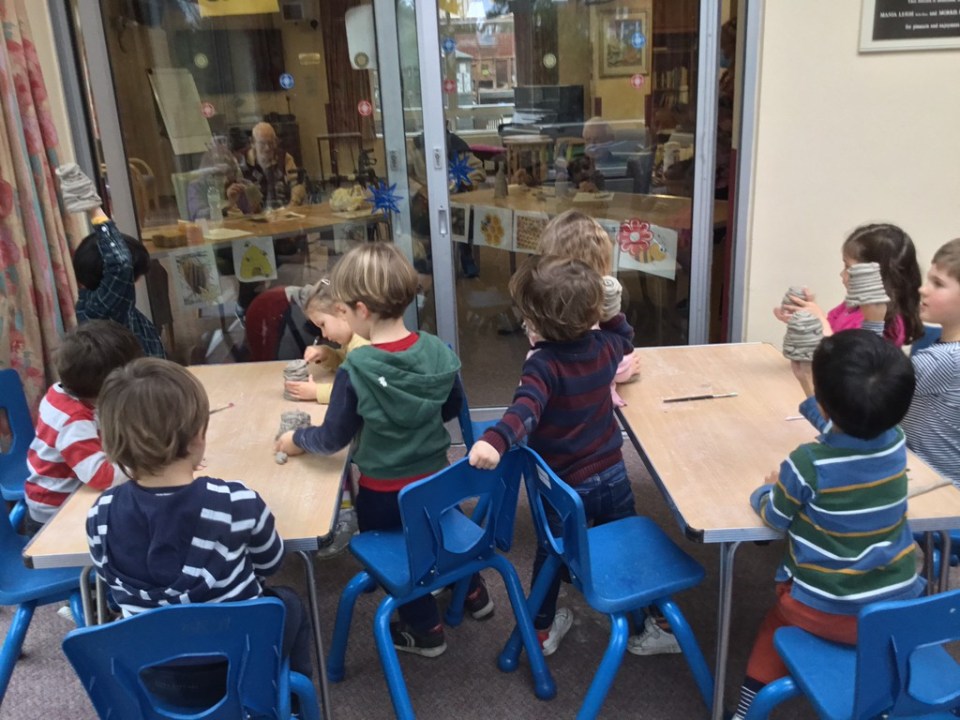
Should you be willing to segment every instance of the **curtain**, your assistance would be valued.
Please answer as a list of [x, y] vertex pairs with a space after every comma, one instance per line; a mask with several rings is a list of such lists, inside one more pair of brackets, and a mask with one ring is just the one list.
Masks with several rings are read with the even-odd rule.
[[75, 307], [76, 287], [69, 251], [70, 243], [78, 241], [80, 225], [62, 212], [53, 172], [58, 164], [58, 139], [50, 111], [47, 92], [28, 22], [23, 0], [0, 0], [3, 42], [0, 46], [0, 263], [0, 367], [14, 367], [22, 379], [30, 406], [34, 412], [47, 386], [53, 381], [52, 355], [63, 332], [76, 325]]

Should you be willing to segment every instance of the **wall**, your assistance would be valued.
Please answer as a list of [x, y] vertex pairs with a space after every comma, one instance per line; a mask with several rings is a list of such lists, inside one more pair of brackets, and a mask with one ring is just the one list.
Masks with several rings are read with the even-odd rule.
[[60, 152], [58, 159], [61, 163], [74, 161], [75, 153], [64, 97], [62, 78], [56, 51], [47, 1], [35, 0], [24, 4], [31, 32], [41, 66], [51, 112], [59, 138]]
[[921, 268], [924, 274], [934, 251], [944, 242], [960, 235], [960, 82], [960, 51], [858, 54], [861, 3], [850, 0], [807, 0], [801, 3], [776, 0], [764, 4], [757, 145], [747, 273], [745, 339], [781, 344], [784, 328], [770, 313], [790, 284], [805, 284], [816, 290], [825, 308], [842, 301], [840, 246], [847, 233], [857, 225], [874, 220], [900, 223], [916, 241]]

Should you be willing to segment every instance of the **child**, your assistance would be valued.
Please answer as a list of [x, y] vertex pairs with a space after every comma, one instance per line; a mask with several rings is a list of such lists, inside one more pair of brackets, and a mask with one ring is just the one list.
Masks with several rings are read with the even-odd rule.
[[125, 617], [161, 606], [185, 603], [239, 601], [270, 595], [280, 598], [285, 605], [284, 653], [290, 657], [292, 670], [311, 676], [309, 619], [296, 593], [291, 588], [266, 588], [261, 579], [279, 570], [283, 556], [283, 543], [275, 530], [273, 516], [258, 494], [238, 482], [193, 475], [203, 458], [210, 405], [204, 387], [185, 368], [165, 360], [143, 358], [112, 372], [104, 384], [100, 409], [105, 451], [133, 480], [103, 493], [87, 515], [87, 536], [93, 562]]
[[[848, 282], [848, 269], [853, 264], [875, 262], [879, 264], [884, 286], [891, 300], [888, 306], [885, 321], [884, 336], [898, 347], [912, 342], [924, 333], [918, 310], [918, 291], [921, 281], [915, 248], [909, 236], [899, 227], [889, 224], [870, 224], [856, 229], [843, 244], [842, 253], [844, 268], [840, 274], [845, 288]], [[864, 318], [861, 308], [848, 308], [844, 302], [825, 314], [816, 303], [812, 294], [805, 289], [805, 298], [796, 298], [793, 306], [774, 308], [774, 315], [785, 323], [792, 312], [803, 309], [821, 318], [825, 336], [847, 329], [863, 327]]]
[[[321, 330], [325, 338], [339, 344], [340, 348], [336, 349], [316, 344], [306, 348], [303, 357], [309, 363], [318, 363], [326, 370], [335, 373], [350, 352], [360, 346], [369, 345], [369, 341], [354, 333], [345, 319], [337, 312], [331, 284], [329, 278], [321, 278], [306, 303], [305, 308], [307, 316], [314, 325]], [[285, 383], [287, 393], [299, 400], [315, 400], [319, 403], [327, 404], [331, 401], [332, 381], [317, 382], [308, 380], [303, 382], [289, 381]]]
[[75, 275], [80, 286], [76, 310], [79, 324], [94, 319], [112, 320], [130, 329], [138, 339], [146, 356], [165, 357], [163, 345], [155, 326], [135, 306], [136, 298], [135, 283], [149, 268], [149, 255], [142, 244], [118, 231], [115, 225], [102, 210], [92, 182], [75, 164], [66, 164], [57, 169], [61, 184], [61, 191], [66, 209], [71, 212], [87, 212], [94, 229], [78, 246], [73, 259]]
[[[615, 332], [597, 329], [603, 298], [600, 274], [577, 259], [553, 256], [531, 256], [510, 280], [510, 293], [529, 330], [541, 338], [523, 364], [521, 380], [513, 401], [501, 420], [475, 443], [468, 456], [471, 466], [493, 470], [507, 450], [527, 437], [530, 446], [582, 497], [587, 520], [599, 524], [635, 515], [634, 498], [621, 453], [622, 437], [613, 415], [614, 405], [609, 388], [623, 355], [631, 350], [629, 326], [621, 319]], [[560, 579], [558, 574], [534, 621], [545, 656], [554, 653], [572, 624], [573, 616], [569, 608], [556, 608]], [[545, 560], [546, 552], [538, 547], [533, 574], [534, 582]], [[559, 534], [559, 519], [551, 518], [551, 529]]]
[[[418, 274], [399, 250], [391, 243], [373, 242], [349, 250], [334, 268], [331, 279], [333, 294], [353, 332], [371, 342], [350, 352], [335, 376], [329, 407], [323, 426], [304, 428], [280, 436], [274, 449], [293, 455], [308, 452], [327, 454], [337, 452], [358, 437], [353, 457], [360, 474], [355, 506], [360, 531], [398, 529], [401, 525], [397, 495], [406, 486], [446, 467], [450, 437], [442, 423], [457, 416], [463, 400], [458, 358], [440, 339], [426, 333], [410, 332], [404, 325], [403, 312], [417, 296]], [[447, 649], [435, 599], [429, 594], [399, 608], [400, 622], [390, 624], [393, 641], [398, 650], [435, 658]], [[479, 575], [474, 575], [465, 605], [475, 619], [491, 617], [494, 606]]]
[[[538, 244], [538, 252], [543, 255], [552, 255], [579, 260], [602, 276], [603, 304], [600, 319], [601, 324], [613, 322], [629, 331], [631, 342], [634, 333], [621, 314], [622, 287], [618, 280], [611, 276], [612, 268], [613, 244], [607, 232], [594, 218], [575, 210], [568, 210], [553, 218], [544, 229]], [[616, 383], [624, 383], [639, 379], [638, 357], [631, 346], [625, 353], [611, 387], [614, 403], [618, 406], [624, 406], [624, 402], [616, 391]], [[537, 338], [531, 338], [531, 343], [535, 342]]]
[[766, 524], [787, 534], [788, 548], [777, 574], [777, 604], [765, 617], [753, 647], [735, 718], [743, 718], [760, 687], [788, 673], [773, 646], [774, 630], [785, 625], [797, 626], [825, 639], [846, 644], [856, 644], [857, 614], [863, 606], [876, 601], [913, 598], [920, 594], [924, 586], [916, 571], [916, 548], [907, 523], [907, 460], [904, 433], [897, 425], [904, 417], [913, 396], [915, 381], [910, 361], [897, 347], [867, 330], [853, 328], [823, 339], [811, 363], [794, 363], [795, 372], [806, 390], [811, 379], [817, 404], [833, 422], [831, 431], [797, 448], [749, 499]]
[[65, 335], [57, 352], [55, 366], [60, 381], [50, 387], [40, 404], [35, 437], [27, 453], [28, 478], [25, 483], [25, 497], [28, 513], [24, 526], [25, 534], [32, 535], [50, 519], [69, 495], [83, 484], [102, 490], [125, 480], [122, 470], [109, 462], [102, 449], [96, 411], [104, 380], [111, 371], [142, 355], [140, 344], [129, 330], [110, 320], [91, 320]]

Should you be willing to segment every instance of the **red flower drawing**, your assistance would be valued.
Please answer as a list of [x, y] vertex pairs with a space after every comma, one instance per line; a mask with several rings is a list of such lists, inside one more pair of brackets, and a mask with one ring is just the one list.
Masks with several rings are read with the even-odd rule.
[[649, 248], [654, 239], [648, 223], [634, 218], [627, 221], [622, 222], [618, 234], [618, 242], [622, 251], [626, 252], [637, 260], [643, 252]]

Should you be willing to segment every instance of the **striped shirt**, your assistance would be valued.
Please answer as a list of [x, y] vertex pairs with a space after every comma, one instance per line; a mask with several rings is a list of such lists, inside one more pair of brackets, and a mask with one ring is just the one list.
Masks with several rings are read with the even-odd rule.
[[915, 353], [912, 358], [916, 379], [916, 388], [912, 402], [902, 425], [906, 434], [908, 447], [933, 469], [960, 489], [960, 342], [937, 342]]
[[27, 453], [28, 477], [25, 484], [25, 499], [31, 518], [37, 522], [46, 523], [70, 494], [84, 484], [101, 491], [127, 479], [122, 471], [108, 460], [102, 448], [95, 409], [81, 401], [57, 383], [49, 388], [40, 405], [35, 437]]
[[529, 446], [540, 454], [551, 468], [568, 484], [576, 485], [622, 460], [622, 437], [614, 416], [614, 407], [610, 388], [622, 357], [633, 350], [630, 340], [633, 332], [621, 314], [603, 326], [610, 329], [588, 331], [582, 338], [567, 342], [540, 341], [523, 365], [522, 376], [511, 405], [497, 424], [485, 432], [481, 439], [489, 443], [501, 454], [527, 437]]
[[799, 601], [815, 609], [834, 614], [856, 614], [862, 605], [876, 601], [917, 597], [924, 586], [916, 571], [916, 550], [907, 521], [906, 445], [903, 431], [895, 427], [868, 441], [838, 432], [821, 435], [817, 442], [801, 445], [781, 464], [778, 482], [757, 489], [750, 500], [766, 524], [787, 534], [789, 547], [775, 579], [779, 582], [793, 579], [791, 594]]
[[132, 481], [103, 493], [88, 513], [86, 528], [93, 563], [125, 617], [159, 606], [193, 603], [239, 601], [260, 597], [262, 590], [260, 579], [275, 572], [281, 564], [284, 544], [275, 529], [273, 515], [258, 494], [242, 484], [202, 476], [186, 486], [146, 488]]

